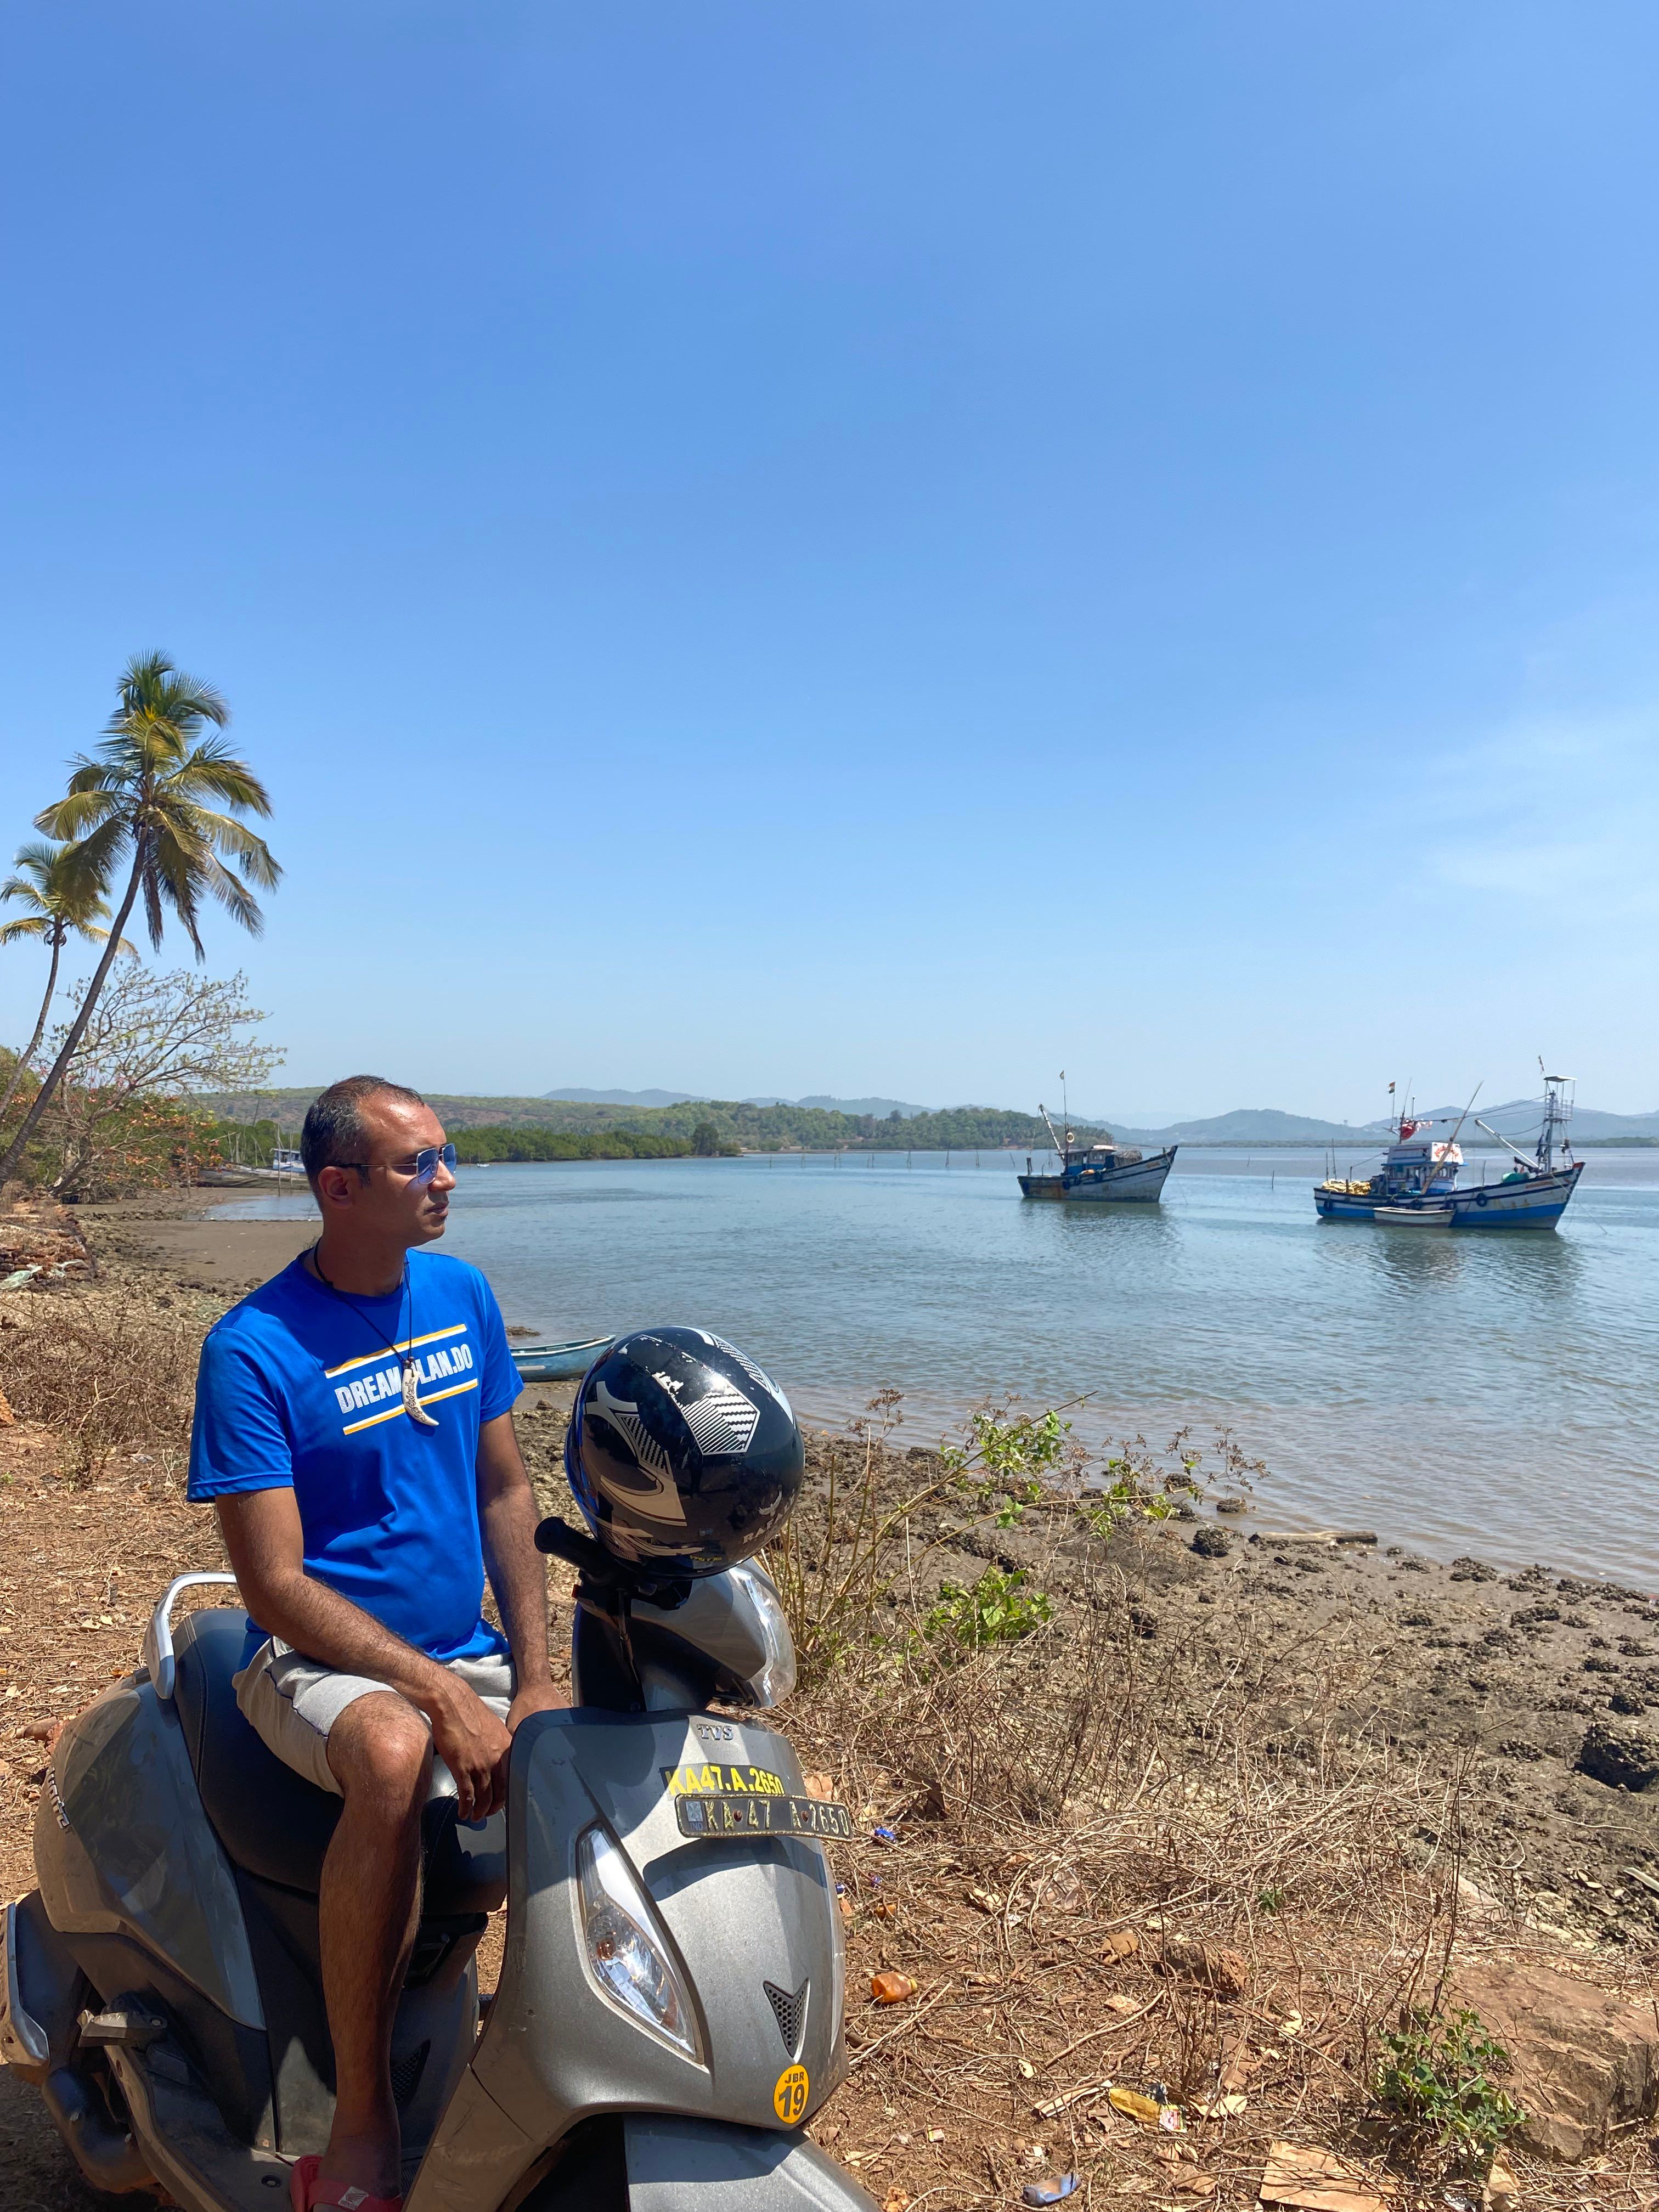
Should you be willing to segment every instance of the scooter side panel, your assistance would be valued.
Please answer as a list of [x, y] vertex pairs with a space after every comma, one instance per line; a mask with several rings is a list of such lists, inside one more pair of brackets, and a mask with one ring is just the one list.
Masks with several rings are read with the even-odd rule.
[[[803, 2068], [809, 2080], [800, 2118], [823, 2102], [837, 2079], [839, 2022], [834, 2016], [836, 1903], [823, 1845], [805, 1838], [691, 1839], [679, 1832], [671, 1778], [711, 1759], [778, 1776], [787, 1794], [804, 1790], [793, 1752], [781, 1735], [740, 1722], [678, 1716], [617, 1721], [554, 1713], [534, 1717], [518, 1731], [512, 1771], [514, 1852], [507, 1960], [489, 2024], [473, 2063], [479, 2080], [529, 2134], [550, 2142], [586, 2112], [647, 2106], [776, 2129], [782, 2076]], [[623, 1848], [667, 1932], [690, 1988], [708, 2062], [699, 2064], [650, 2035], [603, 1996], [586, 1960], [575, 1869], [577, 1838], [600, 1819]], [[802, 2005], [793, 2043], [786, 2043], [766, 1983]]]
[[793, 2132], [751, 2130], [665, 2115], [629, 2114], [623, 2122], [630, 2212], [875, 2212], [875, 2200], [846, 2172], [803, 2136]]
[[[819, 2106], [839, 2078], [839, 2021], [834, 2017], [836, 1897], [821, 1844], [792, 1836], [716, 1841], [680, 1835], [671, 1783], [686, 1767], [711, 1759], [776, 1774], [786, 1794], [802, 1793], [800, 1770], [786, 1740], [762, 1728], [695, 1715], [628, 1718], [556, 1712], [531, 1717], [516, 1732], [510, 1771], [509, 1929], [502, 1971], [486, 2029], [408, 2199], [408, 2212], [473, 2212], [465, 2172], [473, 2155], [462, 2139], [462, 2100], [474, 2098], [494, 2132], [489, 2152], [491, 2183], [505, 2191], [578, 2122], [595, 2113], [655, 2112], [738, 2124], [776, 2140], [785, 2075], [809, 2075], [800, 2117]], [[700, 2063], [653, 2036], [602, 1995], [587, 1960], [576, 1869], [576, 1844], [584, 1830], [603, 1820], [650, 1897], [690, 1990], [706, 2059]], [[793, 2046], [787, 2043], [764, 1984], [803, 2000]], [[477, 2133], [477, 2116], [468, 2105], [465, 2132]]]
[[178, 1717], [158, 1700], [149, 1683], [129, 1680], [112, 1686], [66, 1728], [55, 1750], [35, 1815], [34, 1844], [38, 1880], [49, 1918], [63, 1935], [125, 1935], [159, 1954], [218, 2008], [242, 2026], [262, 2030], [265, 2022], [233, 1871], [204, 1813]]

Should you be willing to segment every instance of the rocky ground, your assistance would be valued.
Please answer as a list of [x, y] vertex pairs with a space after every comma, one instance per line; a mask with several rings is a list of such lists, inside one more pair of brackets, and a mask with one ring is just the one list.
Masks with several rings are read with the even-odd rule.
[[[1650, 1982], [1659, 1938], [1659, 1602], [1613, 1583], [1419, 1558], [1397, 1544], [1337, 1543], [1209, 1513], [1103, 1536], [1054, 1499], [1000, 1528], [939, 1490], [907, 1522], [904, 1565], [878, 1601], [878, 1639], [857, 1662], [808, 1680], [786, 1719], [806, 1765], [855, 1809], [862, 1838], [837, 1855], [850, 1947], [849, 2080], [813, 2126], [887, 2205], [1004, 2206], [1076, 2172], [1081, 2197], [1182, 2205], [1254, 2201], [1284, 2142], [1349, 2161], [1345, 2203], [1441, 2202], [1379, 2134], [1367, 2084], [1388, 2008], [1447, 1978], [1516, 2041], [1534, 2151], [1513, 2158], [1529, 2202], [1659, 2202], [1649, 2140], [1659, 2087], [1659, 2030]], [[175, 1437], [131, 1442], [94, 1474], [68, 1480], [59, 1432], [24, 1418], [0, 1429], [0, 1871], [9, 1896], [31, 1887], [29, 1832], [52, 1725], [133, 1665], [145, 1613], [173, 1573], [221, 1562], [211, 1519], [182, 1503]], [[10, 1293], [0, 1308], [0, 1389], [16, 1328], [66, 1326], [89, 1300], [135, 1300], [194, 1330], [303, 1241], [296, 1225], [259, 1224], [254, 1241], [136, 1210], [90, 1223], [99, 1283]], [[964, 1588], [991, 1568], [1050, 1598], [1052, 1619], [1022, 1642], [945, 1664], [930, 1628], [945, 1584]], [[88, 2205], [31, 2091], [0, 2070], [0, 2209]], [[556, 1508], [566, 1390], [528, 1394], [520, 1427], [544, 1502]], [[934, 1455], [889, 1450], [870, 1462], [876, 1492], [890, 1502], [939, 1483]], [[813, 1464], [856, 1470], [863, 1448], [823, 1438]], [[555, 1578], [553, 1648], [568, 1636], [568, 1590]], [[1157, 2124], [1158, 2093], [1182, 2115], [1179, 2133]]]

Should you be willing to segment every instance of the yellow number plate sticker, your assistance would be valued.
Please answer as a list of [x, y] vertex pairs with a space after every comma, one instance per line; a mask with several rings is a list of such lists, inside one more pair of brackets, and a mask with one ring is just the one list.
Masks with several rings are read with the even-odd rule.
[[755, 1795], [779, 1799], [787, 1795], [782, 1778], [775, 1772], [752, 1765], [710, 1763], [662, 1769], [665, 1786], [670, 1796], [700, 1795]]
[[774, 2105], [778, 2118], [786, 2125], [798, 2125], [805, 2113], [810, 2088], [809, 2077], [805, 2067], [796, 2064], [789, 2067], [779, 2077], [774, 2090]]

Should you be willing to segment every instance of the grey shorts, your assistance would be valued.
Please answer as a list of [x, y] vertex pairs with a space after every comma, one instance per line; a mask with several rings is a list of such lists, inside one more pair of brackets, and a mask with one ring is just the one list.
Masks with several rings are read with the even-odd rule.
[[[375, 1692], [402, 1695], [385, 1682], [336, 1670], [301, 1654], [276, 1638], [268, 1638], [233, 1681], [240, 1711], [273, 1753], [313, 1785], [336, 1795], [343, 1794], [326, 1757], [329, 1730], [354, 1701]], [[497, 1717], [506, 1722], [516, 1685], [511, 1659], [503, 1655], [451, 1662], [449, 1669], [467, 1684]], [[432, 1796], [454, 1795], [453, 1779], [441, 1759], [434, 1759]]]

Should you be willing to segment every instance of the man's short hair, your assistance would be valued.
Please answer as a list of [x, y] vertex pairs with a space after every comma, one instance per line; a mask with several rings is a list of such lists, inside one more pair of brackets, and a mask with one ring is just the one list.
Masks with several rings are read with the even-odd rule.
[[341, 1080], [326, 1088], [313, 1102], [304, 1120], [300, 1147], [306, 1176], [314, 1189], [319, 1171], [325, 1166], [361, 1164], [368, 1139], [361, 1109], [369, 1099], [384, 1094], [414, 1106], [425, 1106], [426, 1101], [410, 1088], [376, 1076], [361, 1073]]

